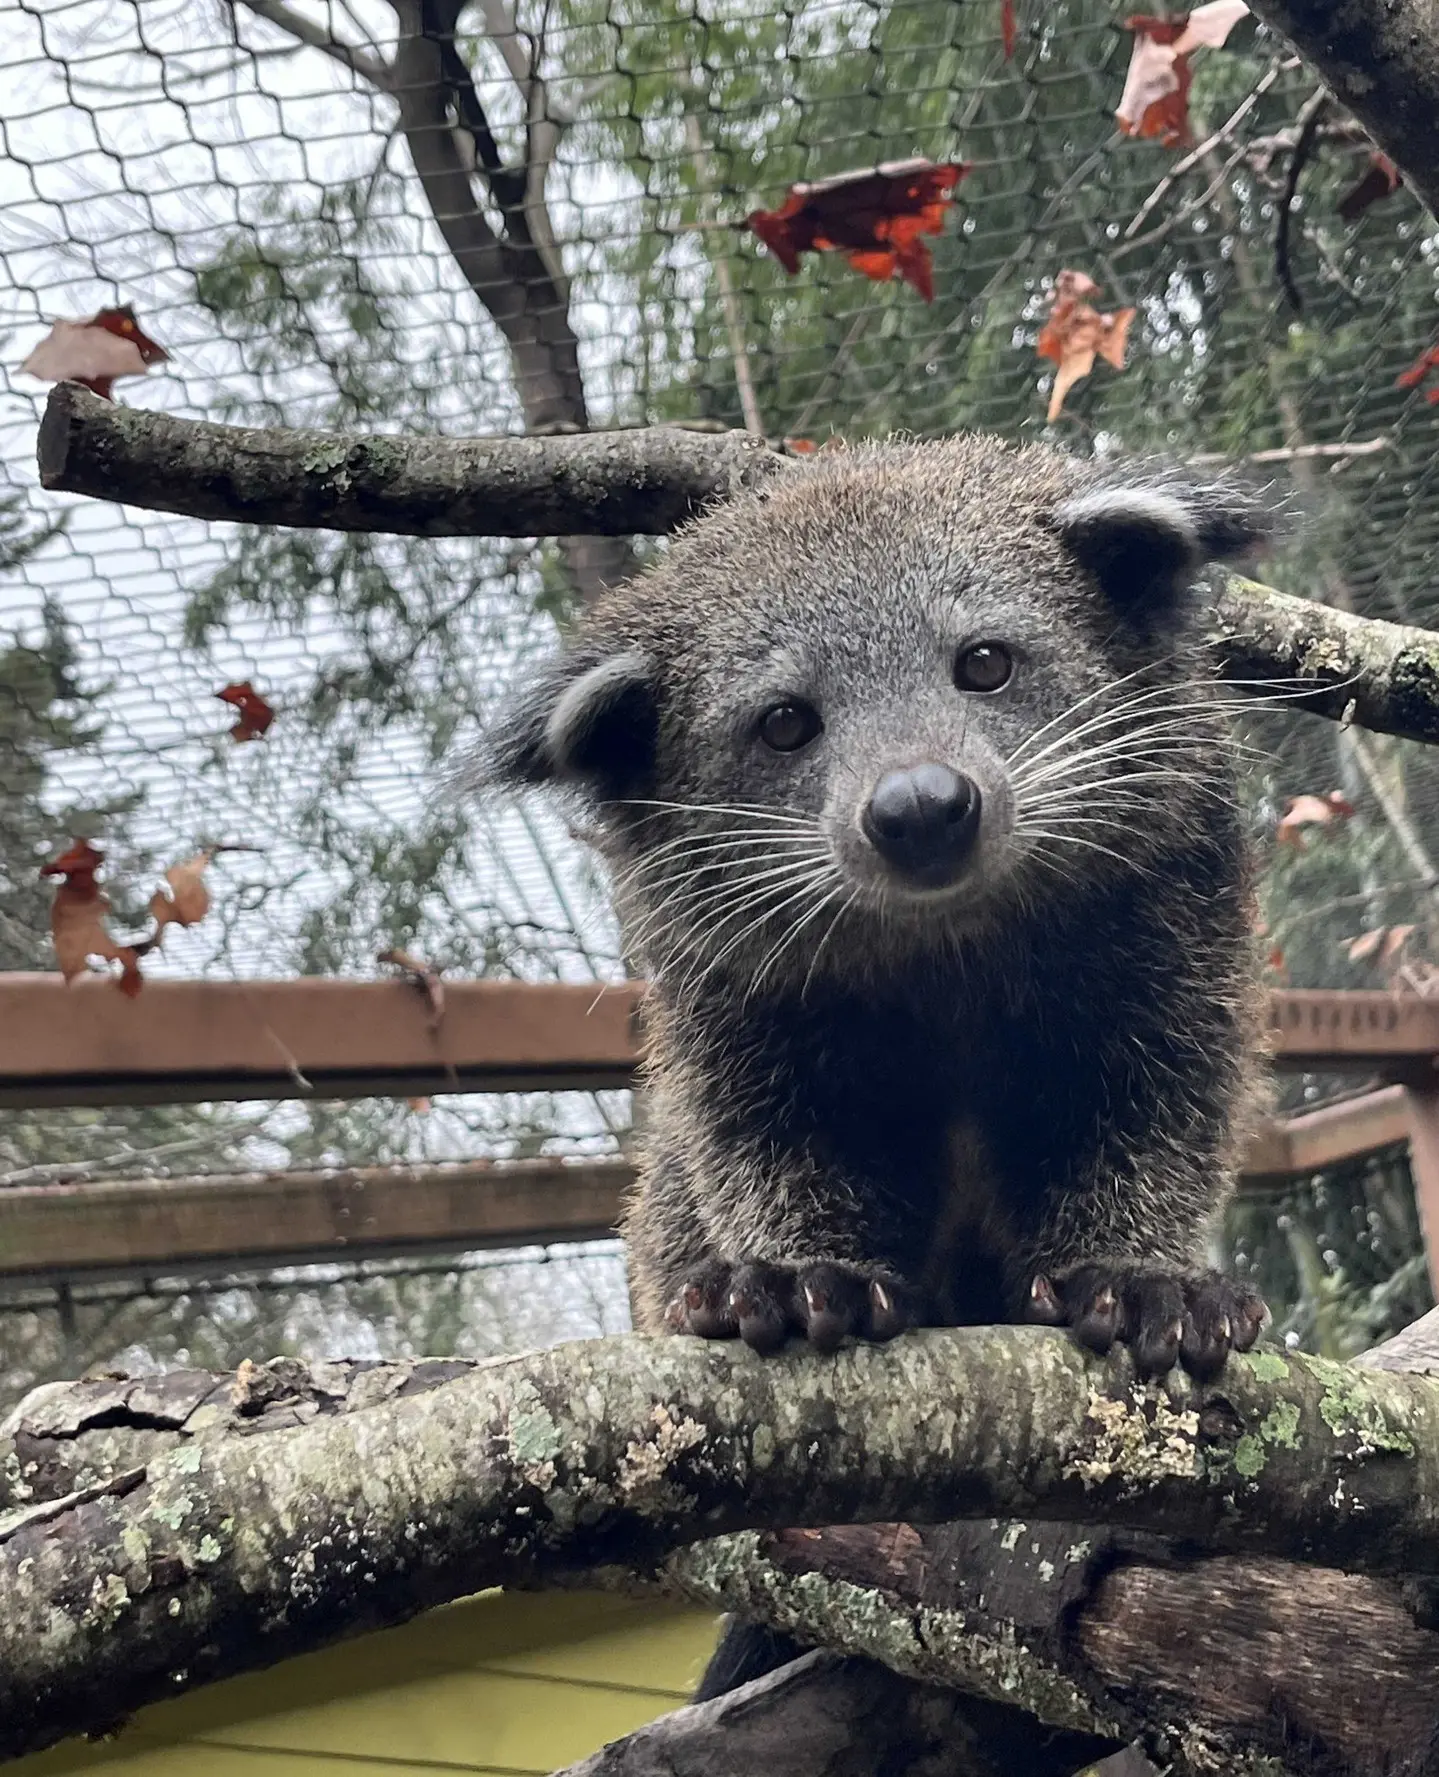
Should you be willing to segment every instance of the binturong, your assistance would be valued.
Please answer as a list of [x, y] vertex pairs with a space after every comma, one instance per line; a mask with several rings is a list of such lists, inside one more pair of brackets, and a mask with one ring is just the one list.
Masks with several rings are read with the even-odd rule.
[[1205, 1233], [1231, 1187], [1259, 1077], [1260, 994], [1234, 744], [1203, 633], [1205, 567], [1242, 556], [1276, 528], [1272, 505], [1235, 481], [1168, 465], [1091, 463], [982, 436], [829, 453], [700, 519], [675, 539], [661, 564], [599, 600], [496, 718], [487, 743], [490, 779], [517, 788], [548, 786], [577, 802], [609, 871], [627, 942], [647, 973], [650, 1104], [638, 1187], [625, 1226], [640, 1324], [772, 1351], [793, 1338], [830, 1350], [847, 1336], [884, 1341], [907, 1327], [1035, 1320], [1065, 1326], [1097, 1352], [1123, 1341], [1140, 1372], [1210, 1375], [1255, 1340], [1266, 1312], [1257, 1295], [1204, 1265]]

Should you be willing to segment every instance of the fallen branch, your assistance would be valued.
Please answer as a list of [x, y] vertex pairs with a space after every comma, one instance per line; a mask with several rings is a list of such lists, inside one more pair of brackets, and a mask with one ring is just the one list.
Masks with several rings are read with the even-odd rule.
[[[192, 1378], [199, 1428], [157, 1432], [140, 1399], [89, 1428], [117, 1442], [108, 1460], [47, 1470], [46, 1447], [85, 1428], [53, 1388], [12, 1416], [0, 1462], [20, 1497], [0, 1529], [0, 1755], [13, 1756], [113, 1720], [178, 1688], [265, 1664], [493, 1585], [555, 1584], [593, 1567], [655, 1571], [674, 1548], [727, 1532], [770, 1526], [1035, 1517], [1134, 1527], [1189, 1539], [1215, 1550], [1324, 1560], [1376, 1572], [1439, 1572], [1439, 1383], [1270, 1354], [1232, 1361], [1220, 1383], [1176, 1398], [1131, 1386], [1123, 1365], [1089, 1361], [1065, 1337], [1033, 1329], [987, 1328], [910, 1336], [889, 1346], [764, 1361], [731, 1346], [673, 1339], [613, 1338], [478, 1366], [418, 1391], [328, 1413], [321, 1398], [273, 1435], [237, 1435], [223, 1427], [265, 1397], [265, 1371], [242, 1373], [229, 1409]], [[67, 1498], [41, 1497], [45, 1480], [73, 1484]], [[126, 1414], [144, 1443], [120, 1439]]]

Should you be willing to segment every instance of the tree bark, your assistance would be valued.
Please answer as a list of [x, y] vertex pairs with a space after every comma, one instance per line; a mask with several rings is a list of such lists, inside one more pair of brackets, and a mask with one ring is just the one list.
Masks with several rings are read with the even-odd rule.
[[40, 430], [38, 456], [42, 486], [203, 519], [424, 536], [556, 536], [579, 531], [607, 536], [668, 533], [701, 509], [790, 465], [745, 432], [704, 434], [671, 427], [544, 437], [425, 438], [233, 427], [118, 406], [71, 382], [52, 390]]
[[[804, 466], [748, 434], [664, 427], [541, 438], [414, 438], [231, 427], [116, 406], [73, 384], [60, 384], [49, 397], [38, 445], [40, 480], [45, 487], [206, 519], [432, 536], [657, 535], [668, 533], [706, 507], [781, 475], [804, 473]], [[1290, 706], [1409, 739], [1439, 744], [1439, 633], [1352, 615], [1233, 575], [1217, 598], [1210, 631], [1226, 678], [1283, 694]]]
[[943, 1683], [997, 1703], [1017, 1704], [1054, 1729], [1142, 1745], [1176, 1777], [1229, 1777], [1244, 1771], [1331, 1777], [1414, 1777], [1431, 1770], [1439, 1719], [1433, 1679], [1439, 1648], [1427, 1587], [1262, 1557], [1215, 1557], [1124, 1530], [1020, 1520], [927, 1527], [898, 1524], [729, 1537], [678, 1551], [660, 1569], [670, 1590], [775, 1626], [811, 1645], [874, 1659], [920, 1683]]
[[1249, 0], [1253, 13], [1289, 41], [1397, 164], [1432, 215], [1439, 216], [1439, 16], [1431, 0]]
[[[768, 1526], [1043, 1518], [1155, 1530], [1221, 1551], [1324, 1559], [1380, 1573], [1439, 1572], [1439, 1383], [1270, 1353], [1232, 1360], [1218, 1384], [1169, 1392], [1132, 1385], [1122, 1358], [1101, 1365], [1059, 1335], [1036, 1329], [988, 1328], [911, 1335], [891, 1345], [762, 1360], [735, 1346], [635, 1337], [597, 1341], [451, 1372], [393, 1367], [242, 1372], [228, 1404], [204, 1376], [115, 1398], [113, 1382], [39, 1391], [3, 1428], [0, 1464], [16, 1506], [0, 1524], [0, 1755], [26, 1752], [187, 1686], [270, 1662], [489, 1586], [552, 1584], [599, 1567], [682, 1577], [661, 1565], [675, 1547], [732, 1531]], [[1019, 1700], [1048, 1725], [1087, 1734], [1125, 1723], [1082, 1689], [1011, 1659], [999, 1664], [999, 1702]], [[697, 1550], [685, 1583], [731, 1589], [741, 1581], [703, 1577], [736, 1557]], [[903, 1667], [881, 1610], [865, 1651]], [[944, 1653], [943, 1676], [971, 1682], [958, 1642]], [[56, 1449], [80, 1437], [90, 1440], [79, 1466]]]
[[[528, 432], [587, 431], [589, 418], [576, 338], [569, 316], [570, 291], [547, 206], [544, 186], [557, 149], [562, 120], [551, 108], [539, 69], [529, 63], [499, 0], [486, 9], [489, 27], [503, 23], [502, 50], [526, 118], [524, 159], [517, 165], [504, 164], [470, 69], [458, 47], [463, 0], [390, 0], [398, 31], [393, 60], [385, 61], [352, 47], [326, 28], [296, 14], [280, 0], [232, 0], [292, 37], [340, 61], [398, 107], [398, 123], [433, 219], [462, 276], [496, 325], [509, 350], [520, 409]], [[587, 601], [631, 575], [635, 564], [629, 542], [621, 533], [560, 535], [560, 545], [578, 594]], [[494, 227], [476, 191], [480, 181], [501, 217]]]
[[1012, 1705], [987, 1703], [942, 1686], [913, 1684], [875, 1661], [846, 1659], [821, 1650], [713, 1701], [672, 1712], [555, 1777], [736, 1777], [736, 1773], [770, 1771], [792, 1777], [1071, 1777], [1086, 1761], [1109, 1751], [1107, 1740], [1049, 1730]]
[[1439, 743], [1439, 632], [1368, 618], [1292, 596], [1236, 575], [1230, 577], [1217, 599], [1210, 634], [1226, 678], [1239, 684], [1249, 680], [1258, 695], [1279, 695], [1290, 708], [1355, 723], [1358, 727], [1432, 744]]

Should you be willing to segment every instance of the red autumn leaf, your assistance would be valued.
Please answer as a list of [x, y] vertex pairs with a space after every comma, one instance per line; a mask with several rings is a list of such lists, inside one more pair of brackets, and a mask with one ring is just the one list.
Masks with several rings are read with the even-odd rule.
[[169, 354], [143, 332], [131, 306], [103, 309], [87, 321], [55, 321], [48, 335], [37, 344], [19, 369], [44, 381], [75, 381], [110, 400], [115, 379], [144, 375], [151, 364], [168, 361]]
[[[1395, 386], [1402, 389], [1416, 388], [1431, 370], [1439, 368], [1439, 343], [1425, 349], [1408, 368], [1396, 377]], [[1430, 405], [1439, 404], [1439, 385], [1425, 391], [1426, 400]]]
[[1287, 966], [1284, 952], [1281, 947], [1275, 946], [1269, 950], [1266, 959], [1266, 966], [1278, 975], [1283, 976], [1287, 973]]
[[1302, 830], [1308, 826], [1328, 826], [1353, 816], [1355, 809], [1339, 792], [1332, 791], [1323, 795], [1305, 794], [1292, 798], [1276, 827], [1276, 840], [1302, 851], [1306, 849]]
[[1352, 222], [1370, 207], [1392, 195], [1403, 184], [1402, 175], [1393, 160], [1380, 150], [1375, 148], [1365, 171], [1358, 181], [1340, 200], [1337, 206], [1338, 215], [1347, 222]]
[[818, 448], [813, 440], [801, 437], [794, 437], [790, 436], [783, 439], [783, 446], [788, 453], [793, 455], [804, 456], [815, 454]]
[[1123, 370], [1128, 331], [1136, 311], [1130, 307], [1106, 314], [1096, 310], [1087, 299], [1099, 293], [1100, 286], [1086, 274], [1065, 267], [1056, 277], [1051, 312], [1036, 342], [1036, 353], [1058, 365], [1046, 417], [1051, 423], [1060, 415], [1066, 395], [1075, 382], [1090, 374], [1096, 356], [1102, 357], [1117, 370]]
[[969, 169], [965, 163], [938, 163], [916, 159], [842, 174], [823, 181], [793, 184], [779, 210], [752, 212], [747, 224], [792, 277], [799, 271], [800, 255], [807, 251], [841, 251], [854, 268], [875, 281], [887, 281], [897, 275], [914, 287], [927, 303], [933, 299], [933, 266], [923, 235], [940, 235], [954, 188]]
[[1017, 26], [1014, 0], [1001, 0], [1001, 34], [1005, 58], [1008, 60], [1013, 58], [1017, 44]]
[[87, 972], [90, 956], [122, 964], [117, 986], [129, 997], [137, 995], [143, 986], [138, 964], [140, 952], [138, 947], [117, 945], [104, 927], [111, 903], [96, 882], [96, 872], [104, 860], [104, 853], [81, 839], [60, 857], [43, 866], [40, 873], [43, 878], [61, 878], [51, 910], [52, 940], [61, 971], [66, 983]]
[[235, 707], [239, 717], [229, 732], [237, 743], [253, 741], [264, 735], [273, 721], [275, 712], [262, 695], [256, 691], [250, 681], [229, 684], [216, 694], [217, 699]]
[[1158, 137], [1166, 147], [1190, 142], [1188, 103], [1192, 74], [1188, 57], [1200, 47], [1222, 47], [1234, 25], [1249, 12], [1244, 0], [1212, 0], [1190, 12], [1167, 17], [1134, 14], [1123, 22], [1134, 35], [1131, 59], [1116, 116], [1121, 132], [1143, 138]]

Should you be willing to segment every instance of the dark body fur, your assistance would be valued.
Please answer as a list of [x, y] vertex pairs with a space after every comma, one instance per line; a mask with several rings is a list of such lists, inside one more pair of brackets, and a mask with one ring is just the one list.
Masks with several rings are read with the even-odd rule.
[[[491, 775], [514, 784], [554, 783], [579, 797], [614, 875], [618, 905], [651, 981], [649, 1149], [626, 1229], [640, 1323], [775, 1346], [787, 1335], [885, 1337], [904, 1326], [1037, 1318], [1070, 1324], [1093, 1346], [1128, 1339], [1144, 1369], [1216, 1369], [1231, 1345], [1252, 1342], [1263, 1308], [1199, 1270], [1206, 1226], [1228, 1190], [1253, 1090], [1258, 991], [1232, 755], [1198, 628], [1194, 582], [1207, 561], [1240, 553], [1271, 527], [1266, 509], [1232, 486], [1149, 465], [1097, 468], [1049, 450], [974, 437], [840, 452], [691, 526], [658, 568], [605, 598], [502, 716], [492, 738]], [[900, 881], [863, 838], [865, 800], [881, 774], [919, 759], [958, 767], [982, 790], [983, 821], [957, 880], [937, 894]], [[987, 696], [957, 686], [955, 661], [977, 640], [1001, 642], [1014, 658], [1013, 681]], [[761, 711], [798, 697], [821, 724], [808, 745], [778, 753], [755, 739]]]
[[[1199, 628], [1195, 582], [1206, 562], [1239, 554], [1271, 528], [1267, 510], [1234, 486], [1147, 464], [1107, 468], [976, 437], [840, 452], [703, 520], [674, 542], [663, 564], [587, 612], [569, 646], [522, 688], [491, 734], [490, 777], [569, 791], [610, 867], [628, 938], [649, 976], [647, 1149], [625, 1229], [640, 1325], [775, 1347], [794, 1335], [828, 1348], [848, 1334], [885, 1339], [906, 1326], [1038, 1319], [1068, 1326], [1096, 1350], [1126, 1340], [1141, 1370], [1211, 1373], [1256, 1337], [1264, 1310], [1257, 1297], [1202, 1267], [1205, 1230], [1229, 1190], [1255, 1094], [1259, 993], [1233, 755]], [[936, 882], [894, 865], [873, 819], [886, 783], [904, 792], [938, 769], [964, 791], [965, 844]], [[738, 1628], [719, 1651], [702, 1696], [758, 1675], [796, 1651], [784, 1637]], [[976, 691], [965, 664], [976, 646], [1000, 645], [1013, 670], [1003, 685]], [[798, 706], [812, 721], [801, 745], [769, 745], [768, 715]]]

